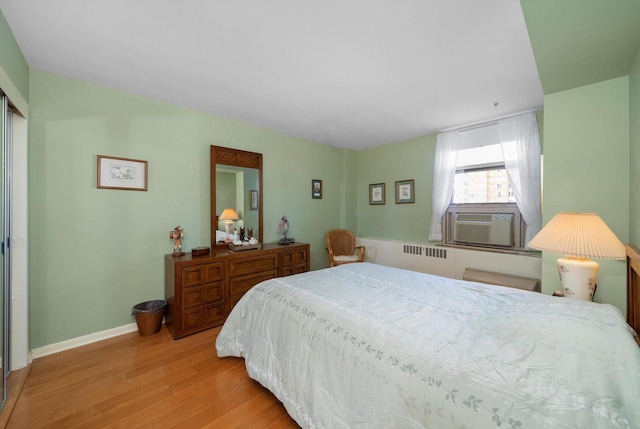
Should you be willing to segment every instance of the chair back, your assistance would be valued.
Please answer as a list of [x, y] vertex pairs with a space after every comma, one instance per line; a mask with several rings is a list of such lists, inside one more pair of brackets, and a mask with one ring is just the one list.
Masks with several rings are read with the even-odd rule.
[[326, 240], [327, 248], [335, 255], [350, 255], [354, 252], [355, 246], [355, 237], [352, 232], [345, 230], [332, 230], [327, 233]]

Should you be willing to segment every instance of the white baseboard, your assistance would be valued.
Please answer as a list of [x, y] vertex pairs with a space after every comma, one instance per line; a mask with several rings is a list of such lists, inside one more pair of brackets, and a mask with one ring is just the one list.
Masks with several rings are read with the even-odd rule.
[[32, 350], [30, 362], [34, 359], [85, 345], [124, 334], [136, 331], [138, 330], [136, 322], [130, 324], [94, 333], [38, 348]]

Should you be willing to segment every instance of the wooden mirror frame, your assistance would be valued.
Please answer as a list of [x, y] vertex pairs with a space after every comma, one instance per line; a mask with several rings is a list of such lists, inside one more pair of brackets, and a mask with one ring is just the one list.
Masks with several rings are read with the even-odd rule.
[[216, 232], [218, 224], [218, 214], [216, 206], [216, 165], [222, 165], [258, 169], [258, 178], [259, 182], [258, 191], [258, 241], [263, 244], [263, 186], [262, 163], [262, 154], [235, 149], [211, 145], [210, 150], [210, 185], [211, 207], [211, 248], [226, 248], [228, 243], [218, 243], [216, 240]]

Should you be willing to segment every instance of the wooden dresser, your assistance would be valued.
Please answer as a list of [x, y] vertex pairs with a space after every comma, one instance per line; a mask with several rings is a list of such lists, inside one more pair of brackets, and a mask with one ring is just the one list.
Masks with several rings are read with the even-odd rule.
[[165, 324], [175, 340], [176, 339], [223, 324], [231, 309], [250, 288], [263, 280], [305, 272], [310, 270], [310, 245], [303, 243], [297, 243], [286, 246], [280, 246], [276, 244], [265, 244], [260, 250], [247, 250], [238, 252], [212, 249], [211, 255], [193, 258], [189, 252], [181, 257], [174, 257], [170, 254], [165, 256], [165, 297], [168, 303]]

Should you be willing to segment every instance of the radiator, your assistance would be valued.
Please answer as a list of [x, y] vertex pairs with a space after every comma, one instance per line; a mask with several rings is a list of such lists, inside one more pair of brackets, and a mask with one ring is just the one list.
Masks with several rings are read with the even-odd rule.
[[526, 256], [447, 247], [416, 243], [412, 243], [364, 238], [357, 238], [356, 243], [367, 247], [367, 261], [379, 264], [417, 271], [451, 278], [462, 279], [466, 268], [471, 267], [480, 267], [487, 271], [499, 272], [504, 267], [509, 267], [511, 272], [517, 272], [526, 277], [541, 278], [541, 258]]
[[409, 254], [429, 257], [447, 259], [447, 249], [416, 245], [404, 244], [403, 247], [403, 254]]

